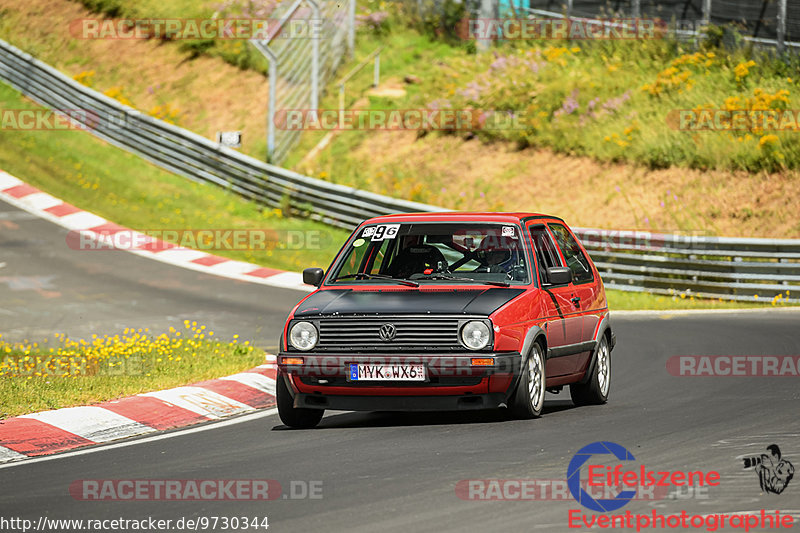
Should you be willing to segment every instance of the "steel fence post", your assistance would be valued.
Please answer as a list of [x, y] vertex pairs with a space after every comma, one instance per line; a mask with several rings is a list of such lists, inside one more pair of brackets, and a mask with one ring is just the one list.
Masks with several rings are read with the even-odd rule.
[[[316, 117], [318, 108], [319, 88], [319, 39], [312, 39], [312, 52], [311, 93], [311, 107], [313, 115]], [[318, 3], [314, 0], [308, 0], [312, 7], [314, 20], [320, 20], [320, 8]]]
[[356, 0], [350, 0], [349, 7], [348, 26], [349, 24], [348, 31], [347, 40], [349, 53], [351, 57], [354, 56], [355, 36], [355, 20], [356, 4]]
[[787, 0], [778, 0], [777, 25], [777, 50], [778, 54], [782, 54], [785, 50], [786, 19], [787, 11]]
[[267, 136], [268, 134], [267, 149], [267, 155], [268, 161], [272, 162], [275, 149], [275, 126], [274, 122], [276, 99], [277, 73], [277, 62], [273, 56], [270, 60], [269, 71], [269, 90]]

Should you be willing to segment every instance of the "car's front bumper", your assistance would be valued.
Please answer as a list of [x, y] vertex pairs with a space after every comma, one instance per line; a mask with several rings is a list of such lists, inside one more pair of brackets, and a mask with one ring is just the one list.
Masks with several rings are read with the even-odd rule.
[[[294, 407], [340, 410], [376, 410], [427, 411], [496, 408], [506, 403], [518, 380], [521, 357], [517, 352], [485, 353], [480, 352], [445, 354], [316, 354], [283, 352], [278, 355], [278, 379], [286, 379], [294, 398]], [[403, 381], [355, 382], [347, 380], [350, 363], [391, 364], [423, 364], [426, 368], [426, 382]], [[494, 364], [489, 366], [472, 366], [472, 358], [492, 359]], [[303, 357], [303, 365], [287, 365], [285, 357]]]
[[506, 404], [508, 397], [508, 393], [497, 393], [427, 396], [422, 395], [406, 396], [355, 396], [319, 394], [295, 393], [294, 407], [334, 410], [359, 411], [446, 411], [469, 410], [496, 408]]

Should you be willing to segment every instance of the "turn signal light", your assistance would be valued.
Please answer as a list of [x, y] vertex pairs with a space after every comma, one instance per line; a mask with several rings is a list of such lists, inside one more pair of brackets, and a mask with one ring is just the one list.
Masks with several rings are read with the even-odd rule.
[[474, 366], [493, 366], [494, 364], [494, 359], [492, 358], [472, 358], [471, 361], [471, 365]]
[[286, 365], [303, 365], [305, 360], [301, 357], [285, 357], [282, 359], [282, 363]]

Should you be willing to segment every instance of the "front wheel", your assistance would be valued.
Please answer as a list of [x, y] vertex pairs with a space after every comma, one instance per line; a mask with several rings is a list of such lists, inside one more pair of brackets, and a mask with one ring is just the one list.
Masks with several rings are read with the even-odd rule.
[[539, 418], [542, 413], [546, 389], [545, 384], [545, 362], [542, 347], [535, 342], [530, 354], [522, 368], [519, 383], [511, 403], [511, 412], [516, 418], [525, 419]]
[[610, 388], [611, 374], [611, 355], [608, 342], [606, 335], [602, 335], [601, 339], [596, 350], [596, 361], [588, 382], [584, 383], [574, 383], [570, 385], [570, 393], [574, 404], [578, 406], [603, 404], [607, 403]]
[[292, 428], [305, 429], [313, 428], [319, 423], [323, 416], [324, 410], [301, 408], [294, 407], [294, 400], [289, 391], [284, 376], [277, 376], [276, 391], [276, 398], [279, 416], [282, 422], [286, 425]]

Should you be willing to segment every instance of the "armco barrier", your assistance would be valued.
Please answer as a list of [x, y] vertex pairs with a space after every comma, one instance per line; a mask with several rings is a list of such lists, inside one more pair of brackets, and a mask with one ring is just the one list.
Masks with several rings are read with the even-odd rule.
[[[0, 39], [0, 78], [30, 98], [45, 106], [58, 110], [83, 110], [89, 113], [75, 117], [93, 134], [119, 147], [133, 152], [166, 169], [194, 180], [213, 183], [264, 205], [273, 206], [288, 204], [296, 210], [308, 212], [313, 219], [348, 229], [370, 217], [390, 213], [448, 211], [439, 207], [392, 198], [311, 178], [249, 157], [190, 132], [141, 113], [76, 82], [58, 71]], [[746, 239], [672, 235], [587, 229], [577, 229], [577, 233], [600, 270], [607, 287], [624, 290], [742, 300], [770, 300], [780, 294], [783, 302], [800, 303], [800, 240]]]
[[737, 238], [672, 234], [659, 234], [642, 231], [615, 231], [579, 228], [574, 231], [589, 252], [601, 274], [607, 288], [654, 293], [730, 299], [743, 301], [770, 300], [781, 294], [778, 302], [800, 303], [800, 240]]
[[336, 226], [350, 228], [367, 218], [393, 212], [445, 211], [437, 207], [388, 197], [307, 177], [260, 161], [213, 142], [189, 131], [151, 117], [78, 83], [56, 70], [0, 39], [0, 79], [42, 105], [58, 110], [79, 110], [84, 113], [72, 113], [71, 117], [97, 136], [119, 147], [133, 152], [166, 169], [194, 180], [214, 183], [257, 202], [276, 207], [287, 201], [293, 209], [309, 212], [311, 217]]

